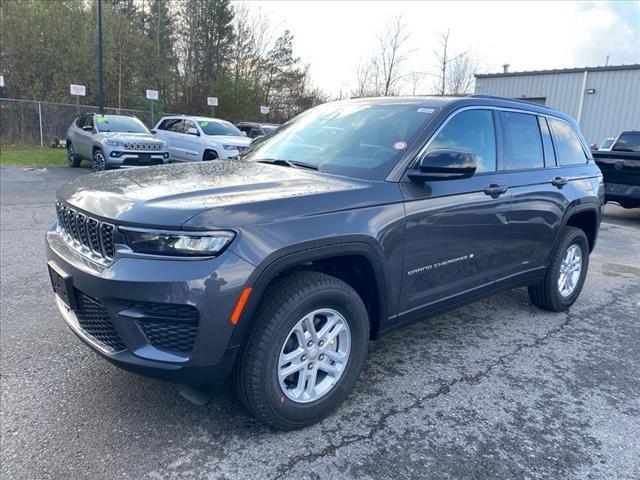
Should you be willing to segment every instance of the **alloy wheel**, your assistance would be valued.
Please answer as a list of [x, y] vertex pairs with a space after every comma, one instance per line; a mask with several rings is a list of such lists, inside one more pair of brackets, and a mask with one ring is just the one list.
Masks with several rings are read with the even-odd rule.
[[569, 297], [575, 290], [579, 281], [582, 269], [582, 252], [580, 247], [576, 244], [571, 244], [565, 253], [559, 270], [559, 275], [557, 284], [560, 295], [565, 298]]
[[342, 314], [334, 310], [324, 308], [313, 311], [298, 321], [287, 336], [279, 356], [277, 373], [280, 386], [286, 398], [299, 403], [307, 403], [317, 400], [330, 392], [338, 382], [346, 369], [351, 348], [351, 335], [348, 323]]
[[92, 167], [93, 165], [93, 170], [96, 172], [104, 171], [106, 168], [106, 161], [104, 156], [102, 152], [98, 150], [94, 153], [93, 158]]

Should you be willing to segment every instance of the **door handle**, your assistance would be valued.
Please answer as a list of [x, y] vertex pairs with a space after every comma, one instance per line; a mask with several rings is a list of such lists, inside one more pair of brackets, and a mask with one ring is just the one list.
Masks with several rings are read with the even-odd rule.
[[568, 182], [567, 178], [557, 176], [559, 177], [554, 177], [551, 181], [552, 185], [553, 185], [559, 188], [562, 188], [562, 186], [566, 185]]
[[491, 185], [483, 190], [485, 194], [492, 197], [493, 198], [498, 198], [498, 197], [506, 192], [508, 188], [507, 186], [502, 186], [495, 184], [491, 184]]

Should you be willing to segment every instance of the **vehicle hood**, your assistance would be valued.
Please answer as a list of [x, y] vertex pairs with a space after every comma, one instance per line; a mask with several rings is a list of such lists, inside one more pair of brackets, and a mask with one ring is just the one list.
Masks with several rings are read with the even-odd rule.
[[[241, 160], [166, 165], [82, 175], [62, 186], [57, 192], [58, 199], [89, 214], [118, 224], [172, 228], [180, 228], [191, 218], [199, 216], [197, 222], [183, 228], [228, 227], [281, 216], [304, 215], [325, 210], [331, 205], [344, 209], [346, 202], [356, 205], [362, 201], [352, 195], [329, 203], [326, 197], [365, 189], [369, 183], [295, 168], [263, 164]], [[376, 202], [375, 195], [369, 195], [367, 201]]]
[[243, 136], [236, 136], [214, 135], [205, 135], [205, 138], [210, 141], [220, 144], [224, 144], [238, 146], [246, 147], [251, 143], [251, 139]]
[[162, 142], [162, 140], [152, 134], [140, 133], [114, 132], [99, 132], [99, 136], [106, 139], [122, 141], [145, 142]]

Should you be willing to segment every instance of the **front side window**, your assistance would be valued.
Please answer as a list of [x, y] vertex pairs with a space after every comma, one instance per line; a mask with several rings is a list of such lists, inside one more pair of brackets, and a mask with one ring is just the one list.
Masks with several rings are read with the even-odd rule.
[[161, 123], [158, 128], [160, 130], [171, 131], [175, 131], [174, 129], [175, 125], [181, 121], [180, 119], [166, 119], [161, 122]]
[[429, 145], [426, 152], [438, 149], [453, 149], [468, 152], [475, 156], [477, 165], [476, 173], [496, 171], [496, 143], [493, 116], [491, 110], [467, 110], [454, 116], [437, 135]]
[[[183, 123], [184, 124], [183, 129], [184, 127], [183, 133], [193, 135], [197, 135], [198, 130], [194, 122], [190, 120], [184, 120]], [[189, 129], [195, 129], [197, 133], [191, 133], [190, 134]]]
[[542, 168], [544, 167], [544, 155], [541, 135], [537, 117], [535, 115], [504, 111], [500, 113], [504, 132], [504, 153], [506, 169], [511, 170]]
[[308, 110], [280, 127], [270, 135], [262, 137], [262, 141], [253, 144], [244, 157], [248, 161], [261, 160], [299, 162], [327, 173], [371, 180], [384, 180], [415, 139], [418, 132], [431, 120], [436, 109], [414, 104], [386, 104], [346, 103], [325, 104]]
[[582, 147], [582, 144], [569, 124], [563, 121], [553, 118], [548, 118], [554, 140], [556, 151], [556, 155], [561, 166], [583, 164], [587, 162], [587, 157]]

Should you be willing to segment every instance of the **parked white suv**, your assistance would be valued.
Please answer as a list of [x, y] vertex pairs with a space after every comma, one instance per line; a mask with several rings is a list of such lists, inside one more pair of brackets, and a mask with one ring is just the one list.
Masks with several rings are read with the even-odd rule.
[[251, 140], [242, 132], [230, 122], [213, 118], [189, 116], [168, 116], [160, 119], [153, 131], [156, 135], [168, 144], [170, 156], [173, 161], [203, 161], [236, 157], [242, 151], [249, 146]]

